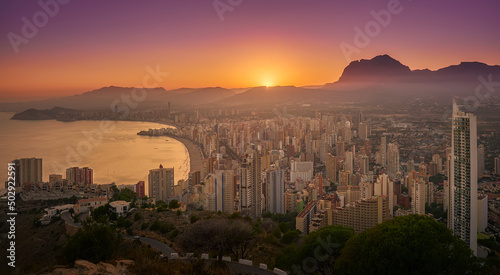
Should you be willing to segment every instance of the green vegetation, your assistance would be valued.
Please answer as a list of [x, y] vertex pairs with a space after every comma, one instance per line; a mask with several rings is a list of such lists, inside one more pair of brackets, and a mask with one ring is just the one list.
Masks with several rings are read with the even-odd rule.
[[131, 202], [131, 208], [135, 207], [137, 199], [137, 194], [133, 191], [127, 188], [120, 190], [115, 186], [112, 186], [111, 189], [113, 192], [113, 196], [111, 200], [109, 201], [116, 201], [121, 200], [129, 202]]
[[216, 254], [219, 262], [222, 262], [222, 256], [229, 254], [233, 255], [235, 259], [243, 258], [247, 258], [248, 254], [257, 243], [257, 233], [249, 222], [243, 219], [231, 220], [223, 218], [213, 218], [215, 219], [201, 220], [193, 224], [181, 235], [176, 239], [178, 244], [187, 251], [192, 251], [196, 253], [205, 253], [211, 251]]
[[142, 216], [139, 212], [136, 212], [134, 215], [134, 221], [137, 222], [137, 221], [141, 220]]
[[263, 213], [262, 217], [265, 218], [271, 218], [274, 222], [279, 223], [287, 223], [290, 230], [295, 230], [296, 226], [296, 222], [295, 219], [298, 214], [297, 212], [288, 212], [285, 214], [273, 214], [267, 211]]
[[101, 224], [91, 221], [85, 221], [83, 224], [83, 228], [78, 231], [73, 237], [71, 237], [64, 248], [64, 255], [68, 261], [73, 262], [78, 259], [82, 259], [97, 263], [101, 261], [106, 261], [112, 259], [113, 254], [115, 253], [122, 239], [121, 235], [111, 228], [107, 223]]
[[193, 223], [194, 223], [200, 218], [198, 216], [194, 215], [193, 214], [190, 218], [190, 222]]
[[352, 237], [346, 244], [334, 266], [336, 271], [341, 274], [468, 274], [473, 274], [477, 269], [476, 260], [467, 244], [454, 235], [442, 224], [429, 217], [421, 215], [411, 215], [395, 218], [378, 225]]
[[171, 201], [170, 202], [168, 206], [168, 208], [172, 210], [176, 209], [180, 207], [180, 203], [176, 200], [175, 199]]
[[430, 176], [429, 178], [429, 182], [431, 182], [435, 184], [436, 185], [440, 183], [444, 183], [444, 181], [448, 179], [447, 178], [444, 174], [438, 174], [434, 176]]
[[447, 211], [444, 210], [442, 204], [432, 203], [431, 204], [431, 205], [426, 204], [425, 207], [425, 209], [426, 213], [430, 213], [433, 214], [434, 218], [438, 219], [440, 218], [443, 220], [447, 220]]
[[[309, 274], [315, 272], [319, 272], [323, 274], [332, 274], [333, 270], [333, 265], [335, 261], [340, 255], [341, 250], [349, 239], [354, 236], [354, 231], [353, 229], [341, 226], [327, 226], [306, 236], [302, 245], [292, 244], [284, 249], [283, 253], [276, 258], [276, 265], [281, 268], [288, 270], [295, 270], [304, 268], [303, 262], [308, 262], [305, 266], [305, 272]], [[314, 255], [322, 255], [315, 259], [311, 258]]]

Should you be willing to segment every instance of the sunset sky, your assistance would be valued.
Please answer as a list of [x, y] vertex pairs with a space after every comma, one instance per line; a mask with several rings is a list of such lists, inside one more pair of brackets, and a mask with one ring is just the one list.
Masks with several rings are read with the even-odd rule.
[[[371, 11], [387, 10], [389, 0], [366, 1], [328, 0], [222, 0], [218, 3], [242, 3], [219, 16], [212, 0], [96, 1], [73, 1], [63, 5], [45, 22], [38, 1], [0, 1], [0, 30], [2, 37], [0, 44], [0, 101], [24, 100], [78, 94], [104, 86], [141, 86], [146, 67], [159, 65], [168, 75], [160, 85], [165, 88], [220, 86], [230, 88], [270, 85], [318, 85], [337, 80], [348, 62], [339, 45], [343, 42], [354, 46], [355, 27], [363, 28], [374, 19]], [[436, 69], [466, 61], [480, 61], [491, 65], [500, 63], [500, 0], [467, 1], [401, 0], [398, 14], [392, 14], [390, 22], [363, 48], [350, 56], [351, 60], [368, 59], [380, 54], [388, 54], [413, 69]], [[30, 38], [23, 37], [23, 16], [32, 24], [35, 13], [39, 25], [37, 33]], [[17, 54], [11, 42], [13, 36], [24, 38], [26, 43], [17, 42]]]

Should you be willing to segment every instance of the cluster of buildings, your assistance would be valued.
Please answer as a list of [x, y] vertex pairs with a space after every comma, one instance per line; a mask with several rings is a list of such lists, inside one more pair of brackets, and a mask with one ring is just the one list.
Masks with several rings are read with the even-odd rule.
[[[265, 210], [274, 213], [297, 212], [296, 227], [305, 234], [331, 224], [353, 227], [357, 233], [396, 216], [414, 214], [427, 214], [425, 205], [439, 204], [448, 212], [447, 223], [450, 229], [468, 243], [473, 251], [477, 250], [477, 233], [486, 230], [488, 219], [488, 197], [477, 192], [477, 182], [479, 171], [484, 170], [484, 147], [477, 146], [476, 119], [474, 115], [463, 111], [454, 103], [451, 146], [444, 153], [436, 152], [426, 162], [411, 155], [406, 156], [406, 163], [400, 160], [401, 148], [396, 139], [382, 133], [379, 140], [373, 139], [369, 121], [365, 121], [361, 112], [356, 116], [332, 114], [322, 115], [318, 113], [313, 117], [294, 117], [285, 115], [272, 119], [241, 121], [200, 119], [196, 124], [175, 129], [163, 129], [170, 134], [193, 140], [201, 146], [207, 158], [204, 171], [197, 171], [200, 180], [186, 180], [176, 185], [173, 181], [173, 169], [162, 168], [151, 170], [149, 180], [150, 196], [167, 200], [174, 197], [189, 205], [209, 210], [231, 213], [238, 211], [252, 217], [260, 217]], [[438, 184], [434, 183], [436, 176], [442, 176]], [[172, 174], [165, 177], [162, 173]]]
[[[281, 116], [267, 119], [251, 119], [243, 121], [229, 118], [224, 120], [196, 115], [195, 123], [172, 129], [149, 130], [148, 134], [163, 135], [173, 135], [191, 140], [200, 146], [206, 159], [202, 170], [189, 172], [189, 179], [174, 182], [174, 168], [160, 166], [149, 171], [147, 188], [143, 180], [135, 185], [122, 185], [117, 188], [129, 188], [141, 197], [147, 195], [157, 201], [169, 202], [174, 199], [191, 208], [230, 213], [239, 212], [254, 218], [261, 217], [264, 212], [278, 213], [297, 212], [296, 227], [305, 234], [329, 225], [341, 225], [350, 227], [359, 232], [397, 216], [412, 214], [427, 214], [426, 205], [439, 204], [448, 212], [447, 225], [476, 252], [477, 248], [477, 233], [485, 231], [488, 226], [488, 196], [478, 190], [477, 180], [484, 167], [484, 147], [477, 145], [477, 131], [476, 118], [473, 114], [461, 111], [454, 101], [453, 108], [451, 146], [426, 158], [415, 154], [401, 153], [406, 149], [394, 135], [385, 134], [384, 129], [372, 129], [372, 123], [360, 112], [356, 115], [342, 115], [335, 112], [327, 114], [315, 113], [313, 117], [294, 117], [287, 114], [286, 109]], [[74, 189], [91, 190], [93, 185], [92, 168], [67, 168], [65, 180], [61, 175], [50, 175], [49, 183], [41, 182], [41, 159], [22, 159], [15, 162], [20, 176], [16, 186], [28, 190], [36, 188]], [[495, 160], [495, 173], [499, 173], [500, 158]], [[396, 124], [401, 129], [410, 126]], [[102, 189], [96, 196], [103, 196]], [[441, 179], [435, 185], [436, 177]]]

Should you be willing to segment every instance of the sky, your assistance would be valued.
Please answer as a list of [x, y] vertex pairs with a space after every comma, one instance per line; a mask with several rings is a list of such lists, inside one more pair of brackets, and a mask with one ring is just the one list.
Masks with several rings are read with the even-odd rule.
[[169, 75], [158, 85], [167, 89], [209, 87], [241, 88], [268, 85], [320, 85], [338, 80], [344, 68], [353, 60], [370, 59], [377, 55], [388, 54], [413, 69], [437, 69], [465, 61], [478, 61], [493, 65], [500, 64], [500, 15], [500, 0], [440, 0], [201, 0], [147, 0], [143, 1], [119, 0], [97, 1], [40, 0], [36, 1], [0, 1], [0, 101], [21, 101], [79, 94], [105, 86], [141, 86], [148, 67], [158, 67]]

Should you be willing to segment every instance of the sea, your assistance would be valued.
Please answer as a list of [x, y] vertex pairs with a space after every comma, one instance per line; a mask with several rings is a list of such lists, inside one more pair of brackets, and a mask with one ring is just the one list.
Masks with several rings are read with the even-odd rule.
[[93, 169], [94, 183], [99, 184], [135, 184], [139, 181], [147, 181], [149, 170], [157, 168], [161, 165], [166, 168], [174, 168], [175, 182], [188, 177], [190, 166], [189, 154], [187, 148], [179, 141], [166, 137], [153, 137], [136, 135], [141, 130], [173, 127], [167, 125], [145, 122], [111, 121], [80, 121], [64, 122], [53, 120], [28, 121], [24, 120], [10, 120], [14, 113], [0, 112], [0, 189], [2, 189], [7, 178], [8, 163], [18, 158], [42, 158], [43, 181], [48, 181], [49, 174], [60, 174], [66, 177], [66, 169], [70, 167], [88, 167]]

